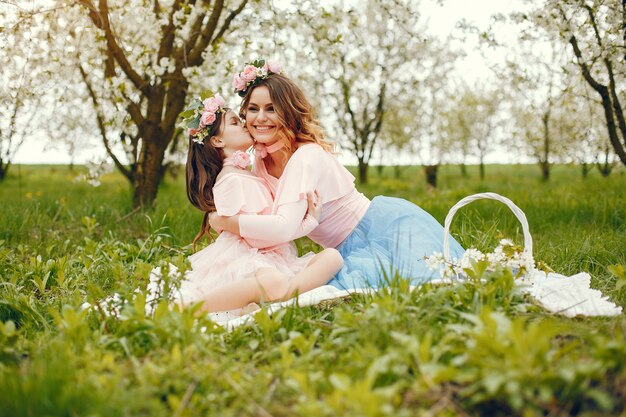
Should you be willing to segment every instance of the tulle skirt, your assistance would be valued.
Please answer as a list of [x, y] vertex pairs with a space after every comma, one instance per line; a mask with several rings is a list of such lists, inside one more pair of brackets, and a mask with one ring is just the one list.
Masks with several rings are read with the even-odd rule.
[[[416, 205], [404, 199], [379, 196], [373, 199], [366, 213], [354, 230], [337, 248], [344, 259], [344, 266], [328, 284], [340, 289], [375, 288], [383, 286], [391, 280], [397, 272], [402, 278], [409, 279], [412, 285], [417, 285], [439, 277], [439, 272], [430, 270], [423, 258], [437, 252], [443, 252], [443, 226], [431, 215]], [[465, 251], [456, 240], [450, 238], [451, 258], [460, 258]]]
[[184, 305], [201, 301], [208, 292], [222, 285], [244, 279], [254, 277], [257, 271], [264, 268], [273, 268], [283, 273], [290, 278], [307, 266], [314, 254], [309, 253], [301, 257], [297, 257], [297, 249], [293, 243], [283, 244], [267, 249], [258, 249], [251, 246], [243, 239], [238, 236], [228, 232], [222, 232], [214, 243], [213, 243], [189, 257], [192, 269], [186, 273], [180, 284], [179, 297], [179, 302]]

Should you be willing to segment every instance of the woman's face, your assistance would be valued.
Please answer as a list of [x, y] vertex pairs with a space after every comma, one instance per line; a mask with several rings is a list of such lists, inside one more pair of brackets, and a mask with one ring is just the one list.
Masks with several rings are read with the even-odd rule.
[[277, 133], [282, 126], [270, 97], [269, 89], [265, 86], [261, 86], [255, 88], [252, 92], [247, 108], [245, 109], [246, 117], [245, 122], [248, 129], [255, 141], [269, 146], [275, 143], [279, 137]]
[[229, 110], [224, 117], [222, 133], [219, 139], [223, 145], [223, 148], [232, 152], [239, 150], [245, 151], [253, 145], [253, 140], [243, 123], [235, 113]]

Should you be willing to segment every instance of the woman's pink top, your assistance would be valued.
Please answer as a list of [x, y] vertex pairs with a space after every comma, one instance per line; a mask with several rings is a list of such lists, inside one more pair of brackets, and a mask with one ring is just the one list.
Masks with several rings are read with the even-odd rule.
[[[266, 245], [271, 246], [290, 241], [305, 235], [325, 247], [336, 247], [349, 235], [363, 217], [369, 206], [370, 200], [355, 189], [354, 176], [338, 162], [336, 158], [317, 144], [306, 144], [297, 149], [288, 162], [279, 180], [271, 176], [266, 170], [262, 160], [257, 157], [254, 171], [260, 178], [264, 178], [274, 191], [274, 203], [270, 215], [262, 216], [239, 215], [240, 234], [247, 240], [252, 239], [255, 244], [262, 240]], [[322, 213], [318, 226], [308, 233], [302, 233], [305, 229], [300, 226], [307, 210], [307, 192], [318, 191], [322, 205]]]
[[[213, 195], [217, 213], [224, 216], [243, 215], [247, 215], [250, 217], [257, 217], [257, 215], [268, 215], [271, 213], [273, 201], [270, 187], [265, 180], [254, 175], [244, 173], [228, 172], [219, 178], [213, 188]], [[312, 216], [306, 216], [298, 226], [299, 233], [306, 234], [311, 232], [314, 228], [318, 226], [318, 222]], [[278, 245], [276, 244], [270, 244], [264, 239], [244, 238], [251, 247], [264, 248]]]

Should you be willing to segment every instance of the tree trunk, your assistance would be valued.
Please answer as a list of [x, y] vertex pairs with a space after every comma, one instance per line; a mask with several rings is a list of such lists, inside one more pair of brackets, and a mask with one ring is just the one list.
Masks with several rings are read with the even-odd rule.
[[[102, 114], [96, 91], [92, 89], [87, 73], [79, 64], [79, 69], [92, 99], [100, 131], [107, 151], [120, 171], [124, 174], [134, 187], [133, 203], [135, 207], [151, 206], [155, 203], [159, 184], [165, 171], [163, 164], [164, 156], [168, 145], [176, 134], [176, 122], [185, 102], [189, 84], [183, 74], [185, 68], [200, 67], [207, 57], [217, 58], [216, 48], [230, 28], [232, 22], [245, 8], [248, 0], [242, 0], [234, 10], [227, 11], [222, 0], [203, 3], [212, 3], [207, 14], [202, 13], [195, 16], [191, 32], [188, 37], [184, 38], [181, 46], [176, 46], [175, 40], [178, 24], [173, 17], [189, 3], [181, 0], [172, 1], [169, 17], [169, 23], [161, 26], [161, 36], [158, 49], [154, 57], [158, 63], [163, 58], [168, 58], [175, 62], [175, 71], [163, 77], [160, 83], [154, 84], [146, 74], [134, 67], [126, 55], [126, 48], [131, 48], [132, 44], [124, 45], [118, 40], [109, 19], [109, 10], [107, 1], [99, 0], [97, 10], [90, 0], [77, 2], [84, 6], [84, 10], [92, 21], [95, 27], [102, 31], [107, 44], [102, 61], [105, 65], [104, 78], [112, 77], [118, 67], [131, 82], [137, 94], [129, 94], [124, 103], [126, 110], [138, 132], [137, 137], [130, 137], [132, 156], [137, 155], [135, 144], [141, 143], [141, 148], [135, 161], [130, 160], [130, 169], [124, 166], [110, 149], [106, 128], [106, 121]], [[154, 2], [156, 9], [160, 9], [158, 2]], [[227, 14], [224, 19], [219, 18], [223, 13]], [[121, 137], [123, 144], [125, 138], [124, 133]]]
[[461, 163], [460, 165], [460, 169], [462, 177], [466, 178], [468, 177], [467, 168], [466, 164], [465, 163]]
[[377, 167], [377, 175], [380, 177], [382, 177], [384, 166], [381, 164], [380, 163]]
[[582, 170], [582, 175], [583, 179], [587, 178], [590, 170], [589, 164], [585, 162], [583, 162], [581, 166]]
[[540, 160], [540, 165], [542, 173], [542, 180], [544, 181], [548, 181], [550, 177], [550, 163], [546, 160], [542, 160], [541, 162]]
[[481, 181], [485, 179], [485, 165], [483, 160], [481, 158], [479, 166], [480, 172], [480, 177]]
[[359, 180], [360, 184], [367, 184], [368, 179], [367, 175], [368, 171], [368, 163], [366, 162], [361, 158], [358, 159], [358, 164]]
[[143, 141], [140, 157], [137, 166], [137, 174], [133, 200], [133, 205], [135, 208], [140, 207], [150, 207], [154, 206], [162, 173], [162, 164], [164, 157], [166, 146], [155, 138], [149, 138]]
[[599, 163], [598, 161], [597, 167], [598, 165], [598, 169], [603, 177], [605, 177], [605, 178], [609, 176], [613, 168], [613, 164], [611, 163], [609, 159], [610, 153], [610, 149], [606, 147], [605, 154], [605, 158], [604, 163]]
[[548, 181], [550, 176], [550, 165], [549, 161], [550, 149], [550, 143], [551, 141], [549, 125], [551, 114], [552, 102], [550, 99], [548, 102], [548, 108], [542, 117], [542, 121], [544, 129], [544, 139], [542, 157], [540, 157], [540, 165], [542, 172], [542, 177], [543, 181]]
[[394, 176], [396, 179], [400, 179], [401, 175], [401, 166], [399, 165], [395, 165], [394, 168]]
[[[601, 97], [610, 142], [615, 152], [622, 163], [626, 166], [626, 148], [622, 145], [621, 140], [626, 140], [626, 125], [622, 131], [622, 137], [620, 138], [616, 124], [616, 117], [619, 124], [621, 115], [623, 116], [621, 107], [618, 102], [613, 102], [611, 92], [615, 98], [618, 93], [614, 90], [615, 86], [614, 83], [610, 86], [614, 89], [612, 92], [608, 86], [600, 83], [594, 79], [587, 64], [583, 61], [582, 54], [575, 36], [571, 36], [569, 41], [573, 48], [578, 61], [578, 65], [581, 69], [583, 76], [587, 82]], [[612, 71], [610, 65], [606, 66]]]
[[8, 171], [9, 165], [10, 164], [5, 164], [0, 161], [0, 181], [4, 180]]
[[428, 185], [434, 187], [432, 188], [436, 188], [437, 184], [437, 173], [439, 166], [438, 164], [434, 165], [428, 165], [424, 166], [426, 181]]

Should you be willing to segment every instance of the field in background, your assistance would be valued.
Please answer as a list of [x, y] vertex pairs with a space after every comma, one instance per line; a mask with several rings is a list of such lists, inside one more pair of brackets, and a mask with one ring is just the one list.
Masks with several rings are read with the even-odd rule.
[[[519, 415], [622, 414], [626, 396], [626, 319], [566, 319], [544, 313], [513, 290], [508, 276], [491, 277], [487, 284], [453, 288], [430, 288], [408, 292], [403, 281], [394, 281], [390, 293], [355, 298], [314, 307], [289, 309], [273, 317], [260, 314], [255, 323], [228, 334], [205, 319], [194, 319], [191, 313], [167, 310], [165, 302], [154, 317], [145, 316], [141, 297], [132, 294], [136, 287], [144, 285], [151, 267], [171, 262], [183, 267], [202, 217], [185, 197], [183, 169], [177, 178], [167, 177], [159, 193], [155, 210], [132, 213], [130, 188], [119, 174], [107, 174], [98, 188], [73, 180], [82, 169], [71, 171], [65, 166], [14, 166], [0, 190], [0, 415], [304, 415], [414, 415], [418, 409], [431, 415]], [[381, 194], [409, 199], [442, 221], [451, 205], [470, 193], [492, 191], [509, 197], [526, 213], [534, 240], [535, 257], [562, 273], [591, 272], [593, 285], [625, 307], [626, 279], [609, 272], [609, 265], [626, 265], [626, 172], [622, 168], [604, 179], [595, 170], [584, 180], [576, 166], [555, 166], [550, 181], [541, 182], [539, 169], [533, 165], [499, 166], [487, 166], [487, 179], [479, 181], [477, 167], [468, 167], [469, 177], [462, 177], [459, 167], [441, 167], [437, 189], [427, 188], [420, 167], [405, 167], [397, 179], [393, 168], [371, 169], [369, 185], [357, 187], [369, 197]], [[464, 246], [490, 250], [505, 236], [522, 244], [521, 228], [513, 215], [499, 202], [481, 201], [460, 210], [451, 230]], [[132, 301], [118, 318], [88, 313], [79, 309], [84, 301], [94, 302], [117, 291]], [[318, 248], [303, 238], [298, 243], [301, 252]]]
[[[608, 278], [604, 269], [609, 264], [626, 262], [626, 170], [620, 168], [606, 179], [593, 170], [587, 179], [582, 179], [579, 166], [554, 166], [551, 181], [542, 182], [536, 165], [487, 165], [485, 181], [479, 181], [477, 166], [468, 166], [468, 177], [463, 177], [457, 166], [445, 166], [440, 170], [438, 189], [427, 188], [421, 167], [404, 167], [396, 179], [394, 167], [385, 167], [381, 176], [375, 167], [370, 169], [370, 182], [364, 186], [357, 184], [357, 188], [370, 198], [379, 195], [395, 196], [410, 200], [431, 213], [442, 223], [450, 207], [464, 196], [474, 193], [492, 191], [509, 197], [526, 213], [535, 242], [535, 256], [562, 272], [571, 274], [584, 269]], [[65, 166], [25, 166], [13, 167], [8, 180], [0, 186], [0, 200], [4, 203], [0, 215], [0, 237], [7, 245], [26, 244], [36, 252], [69, 240], [71, 245], [80, 241], [88, 224], [90, 233], [96, 237], [111, 236], [123, 240], [144, 238], [158, 229], [167, 231], [166, 244], [176, 247], [188, 245], [199, 229], [202, 214], [189, 204], [185, 194], [183, 168], [177, 178], [167, 177], [160, 190], [156, 209], [146, 213], [132, 213], [131, 191], [122, 177], [115, 173], [104, 176], [100, 187], [93, 187], [82, 181], [75, 181], [81, 168], [71, 171]], [[516, 219], [500, 202], [487, 201], [473, 203], [459, 212], [452, 226], [452, 232], [466, 247], [475, 246], [485, 250], [494, 247], [500, 237], [511, 237], [521, 244], [521, 230]]]

